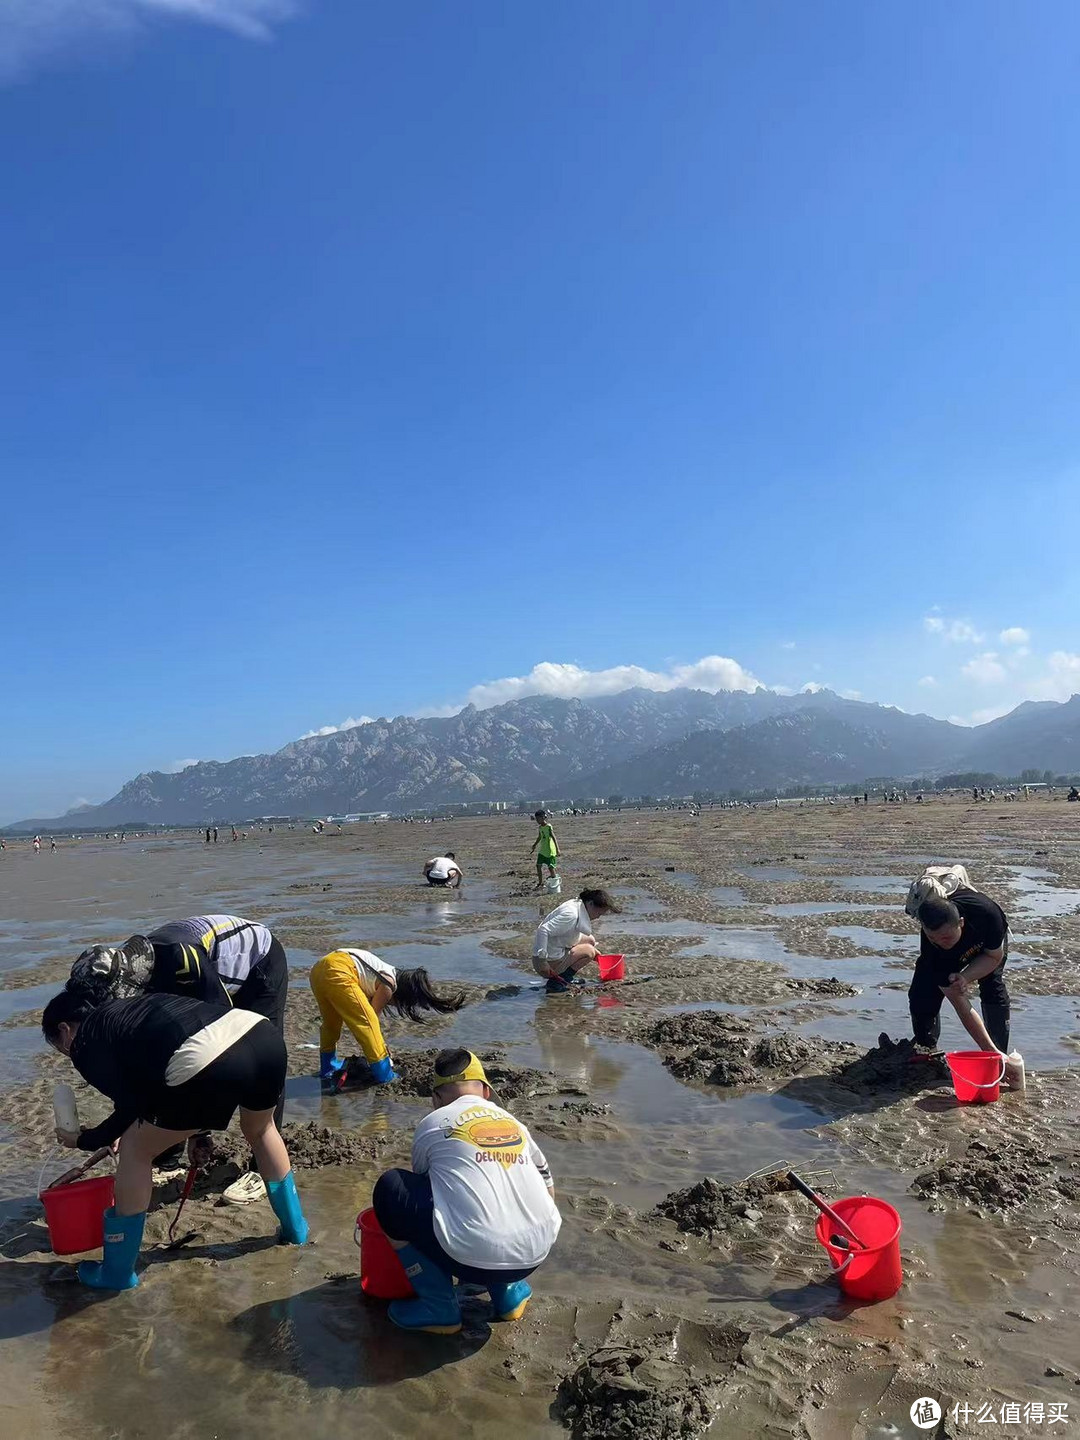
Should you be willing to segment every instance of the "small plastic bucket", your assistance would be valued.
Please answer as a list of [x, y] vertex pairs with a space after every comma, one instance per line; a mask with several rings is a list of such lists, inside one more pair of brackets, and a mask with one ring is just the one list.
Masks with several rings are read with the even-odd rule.
[[870, 1302], [888, 1299], [898, 1291], [903, 1280], [899, 1239], [902, 1227], [901, 1217], [892, 1206], [875, 1197], [861, 1196], [841, 1199], [833, 1202], [832, 1207], [864, 1244], [862, 1249], [851, 1242], [848, 1249], [830, 1242], [839, 1233], [833, 1221], [826, 1214], [819, 1214], [816, 1226], [816, 1238], [828, 1253], [831, 1265], [843, 1292], [850, 1298]]
[[946, 1058], [952, 1077], [957, 1101], [963, 1103], [989, 1103], [999, 1099], [1000, 1085], [1005, 1073], [1007, 1058], [999, 1053], [973, 1050], [947, 1053]]
[[360, 1248], [361, 1287], [364, 1293], [375, 1298], [389, 1300], [413, 1298], [416, 1293], [410, 1283], [399, 1258], [380, 1226], [374, 1210], [370, 1208], [358, 1215], [353, 1236]]
[[114, 1203], [114, 1177], [110, 1175], [82, 1180], [42, 1191], [39, 1197], [44, 1207], [53, 1252], [58, 1255], [68, 1255], [104, 1248], [104, 1214]]
[[599, 977], [601, 982], [617, 981], [625, 978], [625, 969], [624, 958], [623, 954], [611, 955], [603, 955], [597, 954], [597, 961], [599, 972]]

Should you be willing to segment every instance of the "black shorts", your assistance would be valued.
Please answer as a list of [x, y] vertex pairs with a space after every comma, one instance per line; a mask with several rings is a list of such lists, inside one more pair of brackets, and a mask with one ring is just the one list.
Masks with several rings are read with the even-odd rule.
[[272, 1023], [259, 1022], [197, 1075], [179, 1086], [162, 1088], [154, 1102], [152, 1112], [146, 1118], [162, 1128], [179, 1131], [200, 1131], [226, 1130], [237, 1108], [255, 1111], [273, 1110], [284, 1087], [287, 1068], [287, 1053], [284, 1041]]
[[450, 886], [450, 877], [439, 878], [428, 876], [428, 882], [429, 886], [444, 887]]
[[267, 954], [253, 966], [244, 980], [231, 996], [234, 1007], [255, 1012], [270, 1019], [279, 1033], [283, 1033], [289, 978], [287, 955], [278, 939], [273, 938]]
[[524, 1279], [533, 1273], [537, 1266], [517, 1269], [484, 1270], [456, 1261], [444, 1251], [434, 1232], [434, 1207], [431, 1181], [428, 1175], [401, 1169], [393, 1169], [380, 1176], [373, 1190], [372, 1203], [379, 1224], [387, 1236], [399, 1242], [407, 1242], [445, 1273], [464, 1281], [484, 1285], [490, 1282], [511, 1283]]

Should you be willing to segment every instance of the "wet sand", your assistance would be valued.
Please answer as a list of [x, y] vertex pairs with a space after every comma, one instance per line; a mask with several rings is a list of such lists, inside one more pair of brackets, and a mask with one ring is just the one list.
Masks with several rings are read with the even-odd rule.
[[[528, 958], [532, 927], [551, 902], [531, 894], [530, 825], [523, 819], [366, 827], [318, 837], [300, 828], [207, 848], [196, 834], [128, 843], [64, 842], [55, 855], [12, 846], [0, 857], [5, 919], [0, 926], [0, 1338], [0, 1420], [7, 1435], [218, 1436], [336, 1435], [358, 1427], [386, 1436], [442, 1437], [450, 1424], [478, 1437], [630, 1434], [694, 1435], [712, 1418], [716, 1433], [825, 1439], [914, 1432], [907, 1408], [924, 1394], [952, 1404], [1066, 1404], [1080, 1418], [1080, 913], [1080, 807], [1038, 802], [611, 815], [562, 819], [564, 895], [602, 882], [626, 903], [601, 933], [627, 955], [629, 981], [550, 998], [537, 988]], [[51, 1255], [35, 1188], [50, 1144], [52, 1083], [74, 1072], [40, 1042], [39, 1013], [81, 947], [182, 915], [220, 909], [267, 920], [286, 944], [297, 976], [290, 1002], [288, 1122], [314, 1245], [278, 1248], [269, 1206], [225, 1207], [217, 1197], [242, 1157], [230, 1135], [183, 1213], [184, 1247], [163, 1248], [182, 1177], [158, 1186], [136, 1292], [102, 1299], [73, 1283], [72, 1262]], [[510, 1107], [536, 1131], [555, 1172], [565, 1227], [521, 1323], [493, 1325], [486, 1297], [469, 1298], [461, 1337], [402, 1336], [360, 1291], [352, 1225], [382, 1167], [407, 1160], [412, 1127], [423, 1114], [424, 1051], [461, 1041], [496, 1064]], [[883, 1059], [860, 1060], [882, 1033], [906, 1036], [906, 988], [916, 946], [902, 906], [905, 883], [925, 863], [959, 860], [1010, 915], [1014, 1040], [1028, 1060], [1029, 1090], [986, 1107], [957, 1107], [941, 1072], [898, 1084]], [[305, 969], [338, 943], [361, 944], [470, 992], [464, 1010], [419, 1027], [391, 1018], [388, 1037], [405, 1070], [401, 1087], [324, 1097], [314, 1076], [318, 1030]], [[902, 1213], [905, 1286], [894, 1299], [869, 1308], [842, 1302], [814, 1233], [814, 1212], [798, 1195], [748, 1176], [802, 1167], [830, 1197], [869, 1191]], [[449, 845], [469, 874], [462, 894], [429, 891], [418, 882], [423, 858]], [[91, 1122], [108, 1106], [80, 1085], [80, 1112]], [[957, 1020], [943, 1014], [943, 1043], [968, 1047]], [[948, 1421], [950, 1435], [985, 1434], [988, 1425]], [[1035, 1422], [1003, 1433], [1046, 1434]]]

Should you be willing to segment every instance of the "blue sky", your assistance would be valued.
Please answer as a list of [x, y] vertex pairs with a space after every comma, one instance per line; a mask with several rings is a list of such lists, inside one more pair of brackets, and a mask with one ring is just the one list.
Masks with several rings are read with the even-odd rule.
[[1074, 100], [1080, 13], [1070, 4], [730, 3], [369, 4], [351, 0], [13, 0], [0, 16], [0, 124], [5, 142], [5, 224], [0, 230], [0, 427], [6, 520], [0, 627], [0, 820], [104, 798], [137, 771], [267, 749], [345, 718], [428, 710], [544, 688], [587, 695], [623, 682], [629, 665], [648, 683], [820, 685], [967, 721], [1080, 689], [1077, 576], [1080, 334], [1080, 113]]

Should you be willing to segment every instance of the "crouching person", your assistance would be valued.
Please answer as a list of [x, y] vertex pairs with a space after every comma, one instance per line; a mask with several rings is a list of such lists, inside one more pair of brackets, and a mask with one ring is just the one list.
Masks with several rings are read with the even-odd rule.
[[396, 1169], [384, 1173], [374, 1186], [373, 1201], [376, 1217], [399, 1256], [418, 1299], [390, 1303], [389, 1316], [400, 1328], [450, 1335], [461, 1329], [461, 1315], [453, 1278], [486, 1287], [497, 1319], [508, 1321], [520, 1318], [532, 1294], [527, 1279], [547, 1256], [560, 1230], [561, 1218], [554, 1201], [553, 1181], [543, 1154], [525, 1127], [494, 1102], [481, 1061], [467, 1050], [446, 1050], [437, 1055], [433, 1080], [433, 1113], [421, 1122], [414, 1135], [411, 1171]]
[[115, 1206], [105, 1212], [103, 1261], [79, 1264], [78, 1279], [95, 1289], [124, 1290], [139, 1284], [134, 1269], [152, 1193], [152, 1162], [159, 1153], [202, 1132], [225, 1129], [239, 1107], [241, 1129], [252, 1150], [285, 1242], [304, 1244], [308, 1234], [284, 1141], [274, 1122], [274, 1110], [284, 1086], [288, 1058], [284, 1042], [271, 1020], [249, 1011], [228, 1008], [182, 996], [150, 993], [130, 998], [111, 998], [108, 987], [70, 983], [45, 1008], [41, 1025], [48, 1044], [69, 1058], [85, 1080], [114, 1102], [114, 1111], [102, 1124], [76, 1132], [56, 1131], [60, 1144], [89, 1151], [119, 1140], [119, 1160], [115, 1183]]

